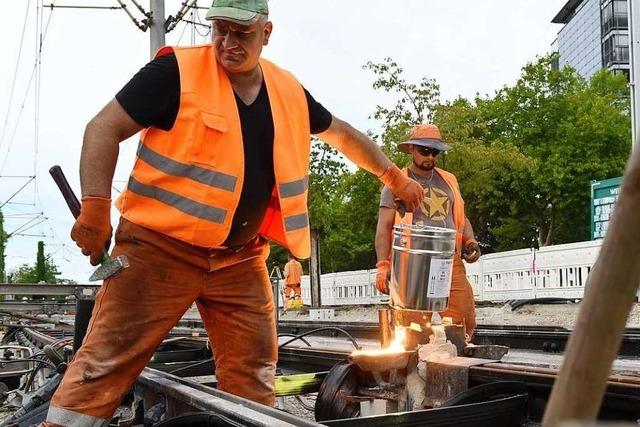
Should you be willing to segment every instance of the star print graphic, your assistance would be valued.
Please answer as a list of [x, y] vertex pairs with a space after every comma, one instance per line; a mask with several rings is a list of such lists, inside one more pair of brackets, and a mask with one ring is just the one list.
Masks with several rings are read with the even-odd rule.
[[429, 186], [425, 189], [424, 206], [424, 213], [431, 221], [441, 221], [445, 220], [450, 210], [451, 203], [446, 192], [438, 188]]

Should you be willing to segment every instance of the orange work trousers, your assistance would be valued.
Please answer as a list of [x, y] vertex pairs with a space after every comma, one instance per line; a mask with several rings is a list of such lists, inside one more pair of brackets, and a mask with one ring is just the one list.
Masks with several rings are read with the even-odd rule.
[[300, 298], [301, 296], [301, 286], [298, 282], [298, 284], [286, 284], [285, 287], [284, 291], [286, 300], [287, 301], [292, 298], [292, 293], [296, 296]]
[[457, 253], [454, 258], [450, 295], [447, 310], [439, 314], [443, 317], [451, 317], [456, 324], [464, 323], [466, 330], [466, 334], [471, 338], [476, 328], [476, 316], [473, 290], [466, 276], [466, 270], [463, 261]]
[[273, 406], [275, 402], [274, 382], [277, 356], [277, 343], [273, 294], [265, 261], [269, 253], [269, 245], [258, 236], [238, 251], [211, 250], [193, 246], [139, 226], [122, 219], [115, 236], [116, 245], [111, 256], [126, 254], [131, 265], [118, 275], [105, 281], [97, 295], [92, 317], [83, 344], [71, 363], [51, 402], [46, 426], [89, 426], [106, 425], [119, 404], [163, 339], [195, 300], [213, 347], [218, 388], [260, 403]]

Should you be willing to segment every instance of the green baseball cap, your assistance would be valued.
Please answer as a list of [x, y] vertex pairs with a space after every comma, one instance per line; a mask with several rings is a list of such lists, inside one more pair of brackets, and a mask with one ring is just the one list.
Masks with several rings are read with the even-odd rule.
[[207, 12], [206, 19], [209, 20], [219, 19], [228, 20], [243, 25], [249, 25], [254, 23], [259, 19], [261, 15], [268, 15], [268, 7], [267, 0], [214, 0], [212, 5]]

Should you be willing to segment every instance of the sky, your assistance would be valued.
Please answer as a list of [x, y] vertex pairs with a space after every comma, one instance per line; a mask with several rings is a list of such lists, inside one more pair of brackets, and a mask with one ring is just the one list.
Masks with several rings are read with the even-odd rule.
[[[78, 196], [80, 192], [78, 171], [83, 132], [86, 124], [149, 59], [149, 34], [139, 30], [122, 10], [54, 9], [44, 8], [38, 20], [37, 4], [117, 6], [116, 0], [0, 0], [0, 39], [3, 43], [3, 55], [0, 61], [0, 205], [5, 218], [5, 231], [12, 234], [5, 250], [7, 271], [35, 260], [38, 239], [42, 241], [63, 276], [85, 284], [93, 269], [68, 237], [74, 220], [48, 173], [50, 166], [60, 165]], [[294, 74], [318, 101], [334, 114], [363, 131], [377, 128], [378, 124], [370, 117], [377, 105], [393, 105], [390, 95], [372, 90], [373, 75], [361, 67], [368, 61], [378, 62], [389, 56], [403, 67], [407, 81], [417, 81], [425, 76], [439, 82], [442, 100], [488, 94], [515, 82], [524, 64], [550, 51], [560, 26], [550, 22], [566, 0], [385, 0], [271, 0], [269, 4], [274, 31], [262, 55]], [[135, 136], [122, 143], [114, 181], [113, 198], [123, 188], [133, 164], [137, 140]], [[202, 44], [209, 40], [205, 29], [182, 22], [167, 36], [167, 45]], [[166, 0], [166, 15], [176, 15], [182, 0]], [[32, 77], [37, 55], [37, 40], [43, 39], [39, 71]], [[130, 0], [123, 0], [138, 20], [143, 18]], [[116, 227], [118, 215], [115, 207], [112, 211], [112, 224]], [[199, 0], [199, 7], [209, 6], [210, 0]], [[140, 0], [141, 5], [149, 10], [148, 0]]]

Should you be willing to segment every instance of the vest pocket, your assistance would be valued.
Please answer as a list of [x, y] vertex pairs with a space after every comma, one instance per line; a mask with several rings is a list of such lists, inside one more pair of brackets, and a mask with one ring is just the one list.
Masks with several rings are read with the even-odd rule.
[[189, 156], [189, 160], [194, 163], [205, 164], [205, 165], [214, 166], [217, 160], [217, 154], [221, 151], [213, 146], [222, 134], [227, 131], [228, 127], [226, 116], [209, 112], [201, 111], [199, 119], [196, 122], [194, 132], [190, 139]]

